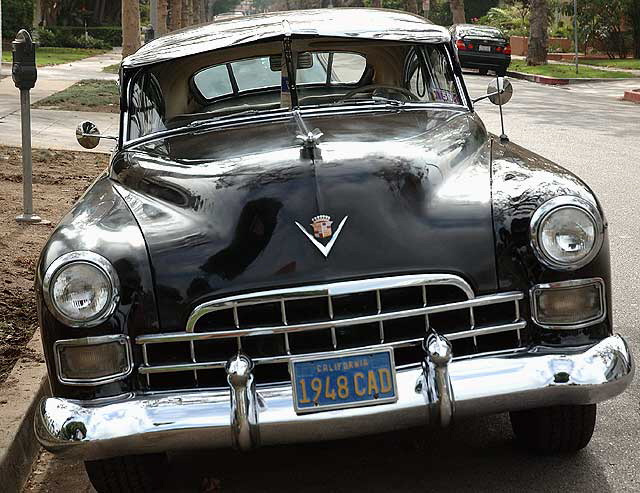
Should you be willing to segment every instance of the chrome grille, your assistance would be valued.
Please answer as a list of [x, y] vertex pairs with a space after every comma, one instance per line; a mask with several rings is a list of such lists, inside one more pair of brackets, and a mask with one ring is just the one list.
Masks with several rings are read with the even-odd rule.
[[227, 360], [238, 351], [248, 354], [256, 365], [255, 375], [259, 385], [288, 381], [287, 364], [291, 357], [346, 349], [367, 348], [383, 345], [395, 348], [397, 367], [419, 364], [422, 352], [420, 345], [429, 326], [445, 336], [453, 343], [454, 358], [522, 347], [521, 330], [527, 326], [520, 313], [519, 301], [524, 297], [520, 292], [511, 292], [475, 297], [469, 285], [458, 276], [439, 274], [401, 276], [332, 283], [318, 286], [293, 288], [254, 293], [210, 301], [196, 308], [190, 316], [185, 331], [138, 336], [136, 342], [142, 349], [143, 363], [138, 369], [148, 390], [201, 387], [206, 388], [226, 386], [225, 365]]

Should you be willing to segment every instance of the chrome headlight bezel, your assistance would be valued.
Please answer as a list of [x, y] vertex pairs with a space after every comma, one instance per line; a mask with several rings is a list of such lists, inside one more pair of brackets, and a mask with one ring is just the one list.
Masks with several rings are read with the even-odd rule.
[[[63, 255], [52, 262], [47, 269], [43, 278], [42, 290], [45, 303], [53, 315], [62, 323], [73, 328], [88, 328], [97, 326], [110, 318], [113, 314], [119, 302], [120, 296], [120, 288], [118, 276], [112, 264], [104, 257], [96, 253], [88, 251], [75, 251]], [[110, 297], [104, 308], [92, 318], [85, 320], [78, 320], [70, 318], [57, 307], [52, 295], [55, 282], [62, 270], [72, 264], [87, 264], [97, 269], [108, 279], [111, 289]]]
[[[604, 222], [602, 216], [596, 206], [590, 202], [582, 198], [575, 196], [559, 196], [551, 199], [541, 205], [533, 214], [530, 225], [530, 240], [534, 253], [539, 261], [543, 264], [555, 270], [570, 271], [580, 269], [592, 261], [600, 251], [604, 240]], [[571, 208], [578, 209], [587, 215], [593, 223], [595, 234], [594, 243], [590, 252], [582, 258], [578, 260], [573, 260], [566, 262], [561, 262], [547, 254], [542, 245], [540, 239], [541, 227], [550, 215], [567, 208]]]

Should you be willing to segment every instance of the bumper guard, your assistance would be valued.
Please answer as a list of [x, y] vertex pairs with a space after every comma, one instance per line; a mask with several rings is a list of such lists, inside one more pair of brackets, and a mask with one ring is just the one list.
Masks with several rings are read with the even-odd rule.
[[425, 360], [421, 367], [397, 372], [398, 402], [376, 406], [344, 409], [303, 415], [294, 412], [290, 385], [256, 389], [251, 372], [251, 361], [242, 355], [232, 359], [227, 366], [230, 391], [208, 391], [125, 396], [107, 402], [75, 401], [56, 397], [43, 399], [36, 410], [35, 431], [39, 441], [47, 449], [59, 455], [87, 460], [114, 456], [169, 451], [234, 447], [246, 450], [261, 444], [281, 444], [330, 440], [382, 432], [428, 424], [448, 425], [454, 416], [478, 415], [557, 405], [596, 403], [618, 395], [630, 384], [634, 373], [634, 365], [628, 345], [621, 336], [611, 336], [591, 346], [574, 348], [533, 347], [524, 351], [451, 361], [451, 348], [447, 340], [432, 332], [425, 342]]

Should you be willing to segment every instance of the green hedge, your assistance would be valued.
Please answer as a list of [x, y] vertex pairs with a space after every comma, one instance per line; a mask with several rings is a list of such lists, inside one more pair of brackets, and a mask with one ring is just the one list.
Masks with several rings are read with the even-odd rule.
[[[40, 45], [45, 46], [79, 47], [94, 48], [109, 48], [122, 45], [122, 30], [120, 26], [87, 27], [86, 30], [90, 37], [101, 42], [101, 46], [94, 45], [90, 46], [81, 46], [74, 44], [74, 40], [82, 44], [81, 40], [85, 38], [85, 28], [73, 26], [49, 26], [44, 30], [40, 30]], [[47, 30], [49, 33], [42, 32]]]

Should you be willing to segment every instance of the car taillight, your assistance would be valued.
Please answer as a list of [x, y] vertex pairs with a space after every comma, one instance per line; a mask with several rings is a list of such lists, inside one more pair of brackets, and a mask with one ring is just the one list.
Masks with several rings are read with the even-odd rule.
[[495, 48], [496, 52], [501, 53], [503, 49], [503, 47], [499, 46], [498, 46]]
[[473, 50], [474, 46], [472, 43], [469, 43], [467, 46], [467, 47], [469, 50]]
[[465, 45], [464, 41], [460, 40], [457, 40], [456, 42], [456, 46], [458, 50], [463, 51], [467, 49], [466, 45]]
[[511, 55], [511, 48], [510, 44], [508, 44], [504, 47], [503, 52], [503, 53], [507, 55]]

